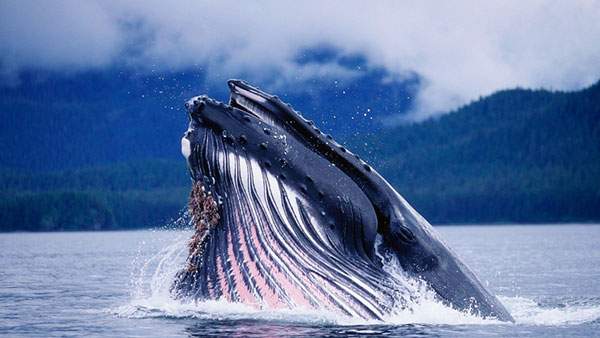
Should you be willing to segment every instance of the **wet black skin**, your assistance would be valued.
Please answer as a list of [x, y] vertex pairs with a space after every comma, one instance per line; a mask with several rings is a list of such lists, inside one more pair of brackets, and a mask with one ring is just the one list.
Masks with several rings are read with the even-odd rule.
[[[201, 96], [187, 107], [191, 117], [191, 130], [209, 129], [222, 136], [232, 147], [241, 147], [276, 174], [297, 185], [299, 191], [315, 202], [313, 207], [328, 214], [333, 231], [343, 234], [343, 245], [348, 251], [367, 259], [373, 259], [376, 234], [382, 235], [382, 249], [394, 254], [406, 272], [427, 282], [443, 302], [455, 308], [506, 321], [513, 321], [512, 317], [495, 296], [488, 292], [477, 278], [440, 240], [427, 222], [372, 168], [358, 157], [334, 141], [330, 136], [322, 134], [313, 122], [306, 120], [289, 106], [277, 98], [237, 80], [230, 80], [229, 84], [231, 95], [229, 106]], [[337, 212], [338, 199], [329, 192], [341, 191], [350, 198], [361, 220], [360, 224], [344, 221], [348, 214]], [[188, 133], [187, 137], [198, 143], [202, 133]], [[285, 135], [286, 143], [274, 138], [273, 134]], [[336, 228], [335, 224], [345, 224], [346, 229]], [[193, 158], [189, 159], [193, 177]], [[354, 184], [345, 183], [349, 178]]]

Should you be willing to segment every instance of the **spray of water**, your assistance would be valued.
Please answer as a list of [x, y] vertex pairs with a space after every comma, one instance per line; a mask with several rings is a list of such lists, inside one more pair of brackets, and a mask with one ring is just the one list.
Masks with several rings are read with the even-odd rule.
[[[138, 256], [133, 263], [131, 298], [129, 303], [113, 310], [116, 315], [131, 318], [192, 318], [218, 320], [238, 320], [245, 319], [315, 324], [348, 325], [363, 325], [378, 324], [394, 325], [415, 324], [438, 325], [513, 325], [494, 320], [481, 318], [452, 308], [437, 300], [433, 291], [423, 282], [407, 276], [393, 257], [383, 257], [386, 263], [385, 269], [392, 277], [398, 291], [398, 306], [385, 318], [384, 322], [346, 317], [337, 313], [310, 309], [259, 309], [239, 303], [229, 303], [223, 300], [216, 300], [186, 303], [173, 299], [169, 290], [175, 274], [184, 264], [187, 254], [187, 242], [191, 235], [190, 231], [172, 230], [167, 230], [170, 236], [157, 236], [158, 243], [141, 243]], [[545, 307], [528, 298], [499, 296], [500, 300], [505, 304], [515, 319], [517, 325], [576, 325], [600, 319], [600, 308], [597, 304], [549, 307]], [[142, 254], [144, 247], [151, 244], [163, 247], [156, 253], [147, 257]]]

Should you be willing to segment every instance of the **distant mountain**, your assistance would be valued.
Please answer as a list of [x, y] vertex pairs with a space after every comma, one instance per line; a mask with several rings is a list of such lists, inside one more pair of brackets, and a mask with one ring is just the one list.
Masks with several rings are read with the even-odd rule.
[[501, 91], [472, 103], [439, 118], [387, 130], [374, 137], [353, 142], [370, 144], [371, 151], [365, 154], [413, 205], [429, 219], [436, 223], [461, 222], [547, 222], [600, 220], [600, 82], [584, 90], [570, 93], [520, 89]]
[[[381, 129], [371, 119], [408, 109], [409, 86], [378, 85], [382, 75], [373, 71], [361, 81], [346, 83], [344, 87], [325, 89], [321, 82], [311, 94], [289, 94], [284, 100], [296, 103], [296, 108], [317, 121], [330, 122], [324, 129], [331, 132], [376, 167], [418, 211], [434, 223], [600, 221], [600, 83], [578, 92], [556, 92], [523, 89], [505, 90], [480, 99], [446, 115], [419, 123]], [[179, 152], [179, 138], [187, 122], [181, 107], [173, 104], [199, 92], [214, 92], [197, 73], [174, 74], [169, 77], [141, 77], [115, 72], [46, 79], [26, 78], [20, 87], [0, 89], [2, 119], [0, 141], [2, 145], [0, 172], [0, 230], [110, 229], [164, 224], [184, 208], [189, 184], [184, 162]], [[365, 117], [363, 111], [368, 106], [373, 115]], [[226, 100], [226, 88], [216, 95]], [[333, 114], [340, 119], [331, 123]], [[394, 100], [402, 101], [386, 108]]]

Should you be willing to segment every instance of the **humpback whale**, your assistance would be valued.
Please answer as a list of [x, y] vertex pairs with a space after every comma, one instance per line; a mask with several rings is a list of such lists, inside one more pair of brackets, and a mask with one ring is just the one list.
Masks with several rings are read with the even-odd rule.
[[473, 273], [442, 240], [435, 230], [374, 168], [333, 139], [279, 98], [239, 80], [229, 80], [230, 100], [227, 105], [205, 96], [193, 97], [186, 104], [190, 124], [181, 141], [182, 153], [187, 161], [192, 183], [189, 206], [194, 233], [189, 243], [189, 255], [184, 267], [177, 273], [171, 289], [174, 297], [184, 300], [224, 299], [263, 308], [304, 308], [325, 309], [358, 318], [382, 319], [393, 311], [410, 306], [413, 295], [403, 279], [389, 270], [393, 262], [402, 275], [426, 286], [440, 301], [453, 308], [487, 318], [512, 321], [512, 317], [498, 299], [487, 290]]

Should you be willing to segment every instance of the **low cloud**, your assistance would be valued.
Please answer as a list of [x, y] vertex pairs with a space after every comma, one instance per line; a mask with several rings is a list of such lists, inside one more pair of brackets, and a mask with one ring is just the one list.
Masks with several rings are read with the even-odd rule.
[[203, 65], [208, 71], [208, 79], [249, 75], [271, 85], [299, 82], [315, 77], [345, 78], [354, 76], [352, 70], [330, 63], [296, 63], [297, 55], [307, 48], [323, 45], [331, 46], [343, 54], [365, 56], [368, 66], [383, 68], [395, 79], [402, 80], [419, 74], [421, 81], [411, 118], [421, 119], [453, 109], [469, 101], [497, 90], [516, 86], [570, 90], [590, 85], [600, 77], [600, 1], [510, 1], [492, 2], [470, 1], [448, 2], [422, 1], [418, 2], [310, 1], [205, 2], [191, 1], [166, 2], [162, 1], [17, 1], [5, 0], [0, 3], [0, 72], [5, 80], [18, 78], [20, 70], [43, 69], [59, 71], [76, 71], [125, 63], [146, 70], [182, 69], [194, 65]]

